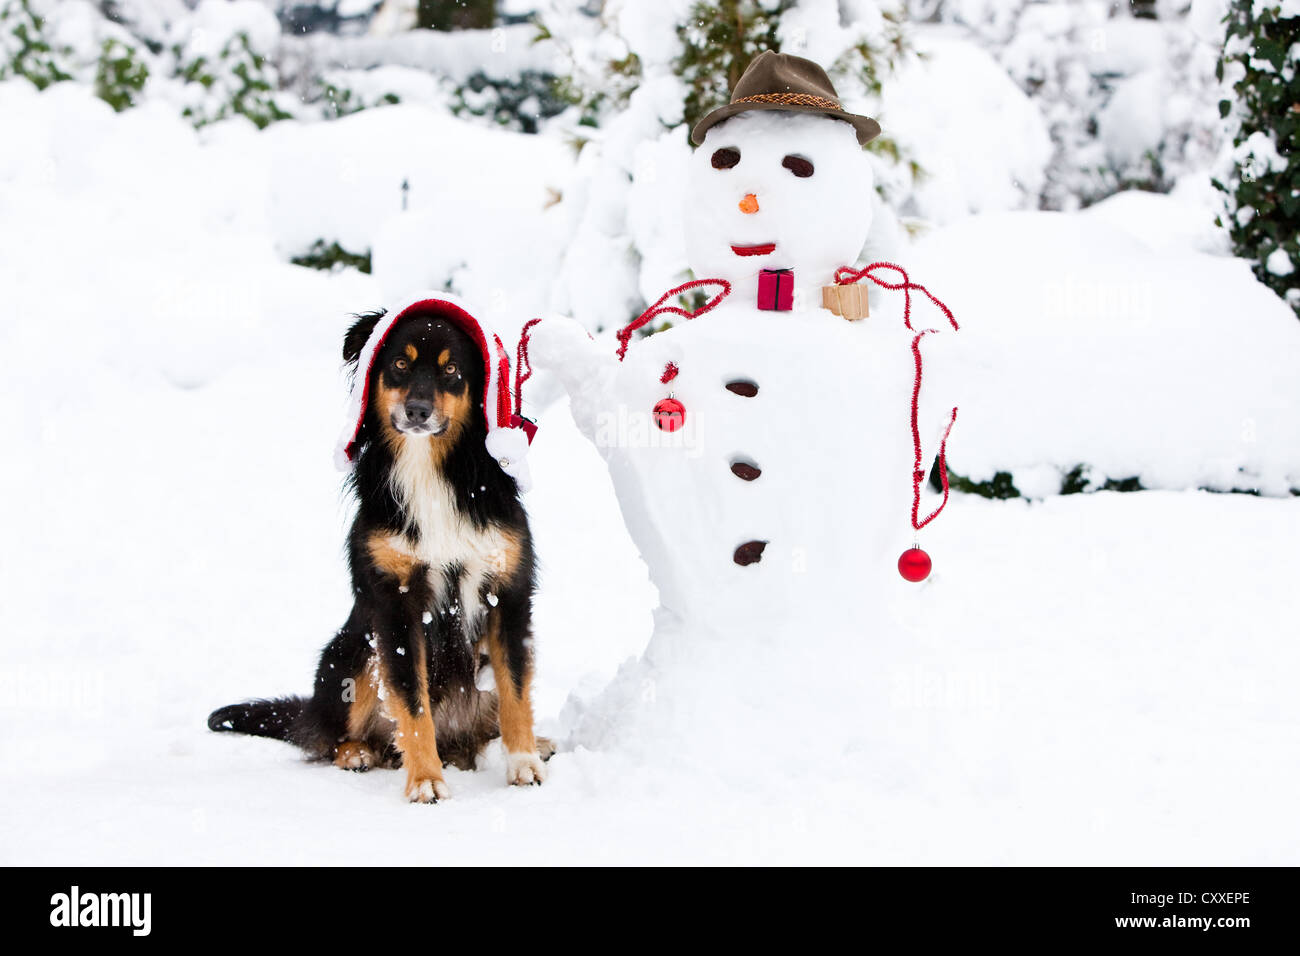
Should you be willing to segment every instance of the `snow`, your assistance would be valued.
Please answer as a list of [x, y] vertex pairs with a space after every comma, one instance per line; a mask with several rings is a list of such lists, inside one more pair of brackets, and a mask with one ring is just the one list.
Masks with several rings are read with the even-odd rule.
[[1288, 159], [1280, 154], [1273, 139], [1263, 131], [1256, 131], [1233, 149], [1232, 154], [1233, 160], [1239, 165], [1248, 169], [1254, 166], [1257, 170], [1257, 176], [1270, 172], [1275, 173], [1286, 171]]
[[[912, 244], [877, 200], [871, 217], [913, 275], [956, 309], [963, 331], [926, 340], [925, 422], [960, 403], [951, 466], [976, 481], [1008, 469], [1027, 499], [997, 502], [959, 494], [922, 538], [936, 569], [921, 586], [903, 583], [889, 565], [907, 543], [909, 356], [894, 297], [872, 291], [872, 318], [854, 327], [811, 308], [793, 316], [756, 316], [740, 301], [633, 345], [616, 373], [610, 332], [688, 268], [681, 197], [691, 170], [675, 79], [654, 76], [576, 155], [560, 135], [526, 137], [451, 118], [434, 100], [370, 110], [328, 124], [219, 122], [196, 133], [164, 96], [117, 115], [80, 84], [0, 83], [0, 355], [0, 420], [10, 467], [0, 470], [0, 600], [4, 600], [0, 862], [58, 864], [751, 863], [1288, 864], [1298, 859], [1300, 779], [1286, 764], [1300, 719], [1291, 595], [1300, 565], [1298, 328], [1293, 312], [1225, 252], [1204, 192], [1181, 182], [1171, 196], [1123, 193], [1077, 214], [1012, 211], [1015, 183], [1042, 162], [1019, 91], [995, 80], [986, 54], [936, 36], [934, 69], [985, 77], [952, 95], [1021, 125], [1027, 141], [997, 157], [985, 148], [930, 194], [932, 222]], [[543, 787], [507, 788], [507, 758], [493, 747], [479, 772], [447, 772], [453, 797], [433, 807], [406, 804], [399, 774], [308, 765], [286, 745], [207, 732], [209, 710], [244, 697], [307, 691], [317, 654], [351, 607], [343, 544], [350, 511], [328, 459], [346, 397], [338, 350], [351, 315], [429, 284], [472, 298], [504, 335], [550, 308], [577, 314], [569, 354], [591, 349], [591, 375], [537, 376], [527, 398], [541, 429], [528, 457], [536, 488], [526, 497], [542, 571], [535, 616], [537, 728], [560, 744]], [[592, 443], [613, 375], [626, 407], [603, 425], [626, 437], [665, 390], [656, 373], [672, 357], [692, 426], [655, 450]], [[309, 271], [287, 262], [317, 238], [374, 254], [375, 273]], [[742, 570], [706, 551], [747, 531], [758, 514], [775, 541], [763, 563]], [[1062, 474], [1083, 462], [1093, 479], [1141, 477], [1144, 493], [1058, 496]], [[641, 48], [669, 47], [654, 18], [626, 3], [622, 25]], [[759, 458], [764, 477], [739, 488], [724, 467], [733, 455]], [[509, 30], [501, 70], [555, 51], [517, 46]], [[731, 375], [760, 381], [760, 398], [743, 400], [717, 387]], [[352, 40], [351, 53], [387, 57], [381, 37]], [[447, 46], [448, 69], [473, 70], [479, 57]], [[934, 115], [957, 134], [968, 120], [944, 104]], [[908, 135], [933, 154], [922, 112]], [[434, 53], [437, 40], [409, 40], [411, 60]], [[336, 839], [340, 820], [360, 820], [357, 839]], [[842, 5], [870, 30], [871, 4]], [[1203, 489], [1259, 488], [1262, 497], [1208, 493]]]
[[[307, 688], [313, 655], [346, 612], [347, 586], [338, 552], [337, 494], [312, 455], [334, 426], [326, 419], [302, 435], [267, 435], [254, 428], [263, 376], [250, 375], [240, 388], [214, 390], [198, 406], [208, 439], [192, 434], [168, 473], [190, 490], [163, 491], [162, 506], [196, 497], [222, 510], [221, 526], [180, 507], [181, 523], [148, 516], [158, 491], [133, 495], [126, 480], [104, 490], [136, 513], [103, 518], [93, 501], [21, 530], [71, 538], [95, 517], [97, 534], [65, 568], [81, 585], [70, 594], [41, 569], [6, 571], [16, 629], [34, 639], [8, 649], [6, 668], [22, 694], [6, 695], [4, 861], [31, 863], [419, 863], [695, 862], [1284, 864], [1300, 852], [1291, 812], [1300, 792], [1295, 776], [1259, 753], [1284, 753], [1293, 744], [1295, 643], [1277, 618], [1295, 575], [1300, 513], [1294, 502], [1192, 493], [1075, 496], [1033, 505], [959, 498], [934, 530], [935, 577], [826, 657], [816, 634], [797, 656], [758, 641], [746, 657], [719, 659], [694, 646], [673, 687], [626, 672], [647, 699], [637, 725], [655, 727], [645, 737], [564, 751], [552, 759], [543, 788], [508, 790], [499, 752], [477, 773], [447, 772], [454, 798], [435, 807], [410, 807], [400, 797], [400, 772], [357, 775], [305, 764], [284, 744], [209, 734], [202, 725], [208, 707], [252, 692]], [[542, 423], [551, 463], [530, 503], [548, 573], [537, 618], [541, 730], [556, 734], [558, 705], [574, 686], [593, 694], [647, 633], [651, 600], [594, 461], [579, 472], [565, 458], [588, 450], [558, 409]], [[296, 505], [255, 513], [266, 488], [234, 468], [212, 468], [202, 448], [251, 436], [251, 452], [295, 487]], [[176, 536], [195, 542], [139, 586], [92, 571]], [[801, 703], [816, 692], [815, 710], [744, 695], [746, 681], [778, 665]], [[703, 694], [719, 724], [673, 727], [675, 693]], [[79, 441], [46, 453], [75, 476], [100, 450]], [[63, 501], [78, 481], [48, 472], [44, 492], [23, 483], [34, 502]], [[342, 819], [365, 820], [363, 840], [321, 840]], [[258, 547], [271, 514], [294, 554]], [[586, 495], [541, 497], [574, 479], [583, 473]], [[753, 729], [783, 728], [756, 748]], [[140, 468], [163, 466], [150, 452]]]
[[[276, 124], [262, 137], [269, 167], [271, 227], [280, 251], [299, 255], [322, 237], [354, 252], [373, 249], [373, 272], [387, 299], [405, 296], [413, 290], [451, 282], [454, 290], [488, 304], [500, 315], [541, 310], [546, 304], [546, 290], [530, 283], [544, 279], [555, 267], [557, 235], [544, 211], [551, 191], [562, 191], [572, 166], [571, 155], [555, 140], [470, 125], [427, 106], [398, 105], [363, 111], [332, 123]], [[407, 183], [407, 214], [402, 216], [403, 183]], [[338, 202], [320, 202], [323, 195], [338, 195]]]
[[966, 407], [949, 455], [954, 470], [982, 481], [996, 472], [1051, 466], [1063, 475], [1082, 462], [1091, 466], [1097, 481], [1138, 476], [1146, 488], [1256, 489], [1281, 497], [1300, 487], [1300, 385], [1289, 371], [1300, 358], [1300, 327], [1288, 306], [1253, 279], [1245, 261], [1179, 250], [1161, 253], [1096, 216], [1049, 213], [1011, 213], [958, 223], [938, 230], [918, 242], [909, 259], [913, 276], [944, 298], [964, 322], [954, 366], [935, 373], [951, 378]]
[[1282, 277], [1289, 276], [1295, 271], [1295, 267], [1287, 250], [1282, 247], [1278, 247], [1265, 259], [1264, 264], [1267, 271], [1274, 275]]
[[1161, 194], [1138, 190], [1120, 192], [1087, 208], [1082, 214], [1084, 219], [1101, 221], [1139, 240], [1157, 254], [1182, 251], [1222, 255], [1229, 251], [1225, 233], [1215, 225], [1211, 211], [1216, 196], [1211, 185], [1188, 180], [1179, 184], [1171, 193]]

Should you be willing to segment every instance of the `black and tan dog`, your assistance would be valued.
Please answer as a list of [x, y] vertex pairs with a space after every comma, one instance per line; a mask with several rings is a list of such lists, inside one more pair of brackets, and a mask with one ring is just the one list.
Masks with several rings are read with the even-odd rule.
[[500, 344], [455, 307], [436, 301], [415, 304], [386, 319], [384, 312], [362, 316], [347, 333], [343, 355], [356, 369], [360, 402], [357, 427], [347, 448], [358, 509], [348, 548], [355, 603], [347, 622], [321, 654], [312, 697], [254, 701], [223, 707], [209, 716], [209, 728], [289, 740], [312, 756], [351, 770], [400, 765], [406, 768], [406, 794], [411, 801], [434, 802], [449, 795], [443, 762], [471, 769], [483, 745], [500, 734], [507, 753], [509, 784], [540, 784], [546, 773], [534, 734], [530, 692], [532, 673], [530, 626], [535, 556], [516, 480], [488, 450], [500, 376]]

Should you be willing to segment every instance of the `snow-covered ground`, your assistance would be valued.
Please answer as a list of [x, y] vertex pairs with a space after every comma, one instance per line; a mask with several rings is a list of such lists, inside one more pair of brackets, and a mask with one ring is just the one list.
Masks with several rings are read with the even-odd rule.
[[[766, 639], [668, 648], [676, 659], [635, 663], [651, 634], [656, 594], [625, 529], [605, 467], [543, 380], [534, 395], [542, 429], [531, 456], [536, 489], [528, 499], [544, 574], [536, 612], [539, 728], [562, 744], [542, 789], [506, 789], [500, 754], [477, 773], [449, 772], [454, 798], [434, 807], [405, 804], [398, 773], [355, 775], [305, 763], [285, 744], [209, 734], [203, 719], [217, 704], [309, 688], [316, 654], [349, 610], [342, 544], [348, 515], [330, 459], [344, 398], [337, 357], [348, 314], [451, 272], [507, 331], [543, 308], [571, 222], [549, 199], [581, 178], [572, 155], [555, 141], [469, 126], [421, 105], [372, 110], [331, 124], [214, 125], [200, 137], [160, 102], [117, 114], [74, 83], [42, 93], [17, 80], [0, 84], [0, 419], [7, 467], [0, 469], [0, 779], [0, 861], [32, 863], [842, 862], [865, 863], [1295, 863], [1300, 857], [1300, 775], [1289, 764], [1300, 734], [1293, 590], [1300, 564], [1297, 357], [1300, 328], [1287, 308], [1205, 239], [1196, 196], [1122, 196], [1075, 215], [987, 211], [940, 227], [895, 252], [964, 319], [960, 364], [934, 368], [963, 404], [952, 460], [975, 479], [1005, 467], [1034, 499], [1002, 502], [959, 496], [925, 537], [937, 572], [919, 588], [892, 581], [869, 606], [846, 593], [845, 628], [791, 646]], [[375, 274], [313, 272], [283, 261], [315, 235], [375, 243]], [[1084, 460], [1113, 478], [1141, 475], [1150, 493], [1054, 496], [1062, 471]], [[1274, 497], [1208, 494], [1238, 481]], [[409, 216], [399, 215], [401, 178], [411, 180]]]
[[[668, 688], [645, 685], [646, 707], [665, 706], [663, 735], [558, 753], [542, 789], [507, 789], [499, 753], [476, 773], [448, 771], [455, 798], [433, 807], [404, 803], [399, 772], [356, 775], [304, 762], [283, 743], [208, 734], [203, 721], [210, 707], [251, 694], [308, 689], [315, 653], [347, 611], [335, 481], [319, 461], [336, 428], [330, 387], [306, 361], [281, 367], [317, 414], [288, 428], [265, 429], [265, 410], [283, 394], [263, 365], [197, 394], [119, 385], [97, 397], [147, 417], [175, 442], [133, 441], [127, 423], [20, 446], [43, 466], [8, 474], [6, 529], [3, 860], [30, 863], [543, 863], [709, 862], [1294, 864], [1300, 845], [1294, 814], [1300, 778], [1289, 764], [1300, 720], [1294, 687], [1300, 654], [1286, 611], [1296, 575], [1297, 502], [1191, 492], [1081, 495], [1034, 504], [958, 498], [928, 542], [941, 568], [832, 660], [759, 645], [734, 667], [740, 682], [780, 663], [801, 701], [820, 687], [841, 727], [782, 699], [738, 700], [731, 724], [695, 727], [702, 745], [677, 753]], [[540, 728], [564, 737], [559, 705], [576, 688], [591, 696], [649, 635], [652, 594], [627, 540], [598, 460], [557, 408], [545, 417], [533, 467], [539, 489], [529, 501], [546, 570], [537, 612]], [[784, 712], [785, 734], [748, 740], [743, 718], [757, 711], [765, 728]], [[104, 465], [131, 443], [130, 464]]]

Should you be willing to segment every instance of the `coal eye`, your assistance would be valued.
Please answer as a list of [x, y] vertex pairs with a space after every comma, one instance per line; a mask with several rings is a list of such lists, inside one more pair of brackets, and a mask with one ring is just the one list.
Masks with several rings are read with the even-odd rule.
[[454, 375], [457, 371], [457, 367], [454, 363], [446, 365], [444, 369], [444, 373], [448, 375]]
[[814, 166], [812, 162], [803, 157], [795, 155], [786, 155], [782, 161], [782, 166], [790, 170], [796, 177], [803, 178], [811, 177], [814, 172]]
[[741, 156], [739, 150], [732, 148], [721, 148], [714, 152], [711, 158], [712, 167], [716, 169], [728, 169], [734, 167], [740, 162]]
[[394, 363], [394, 367], [399, 370], [405, 370], [408, 368], [409, 364], [407, 360], [403, 358], [397, 358]]

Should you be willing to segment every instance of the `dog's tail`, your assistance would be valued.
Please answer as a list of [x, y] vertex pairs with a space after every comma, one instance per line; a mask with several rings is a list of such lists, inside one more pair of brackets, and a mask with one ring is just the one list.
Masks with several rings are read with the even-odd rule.
[[295, 696], [269, 700], [253, 700], [222, 707], [212, 712], [208, 718], [208, 729], [217, 732], [232, 732], [293, 742], [297, 742], [306, 706], [305, 698]]

